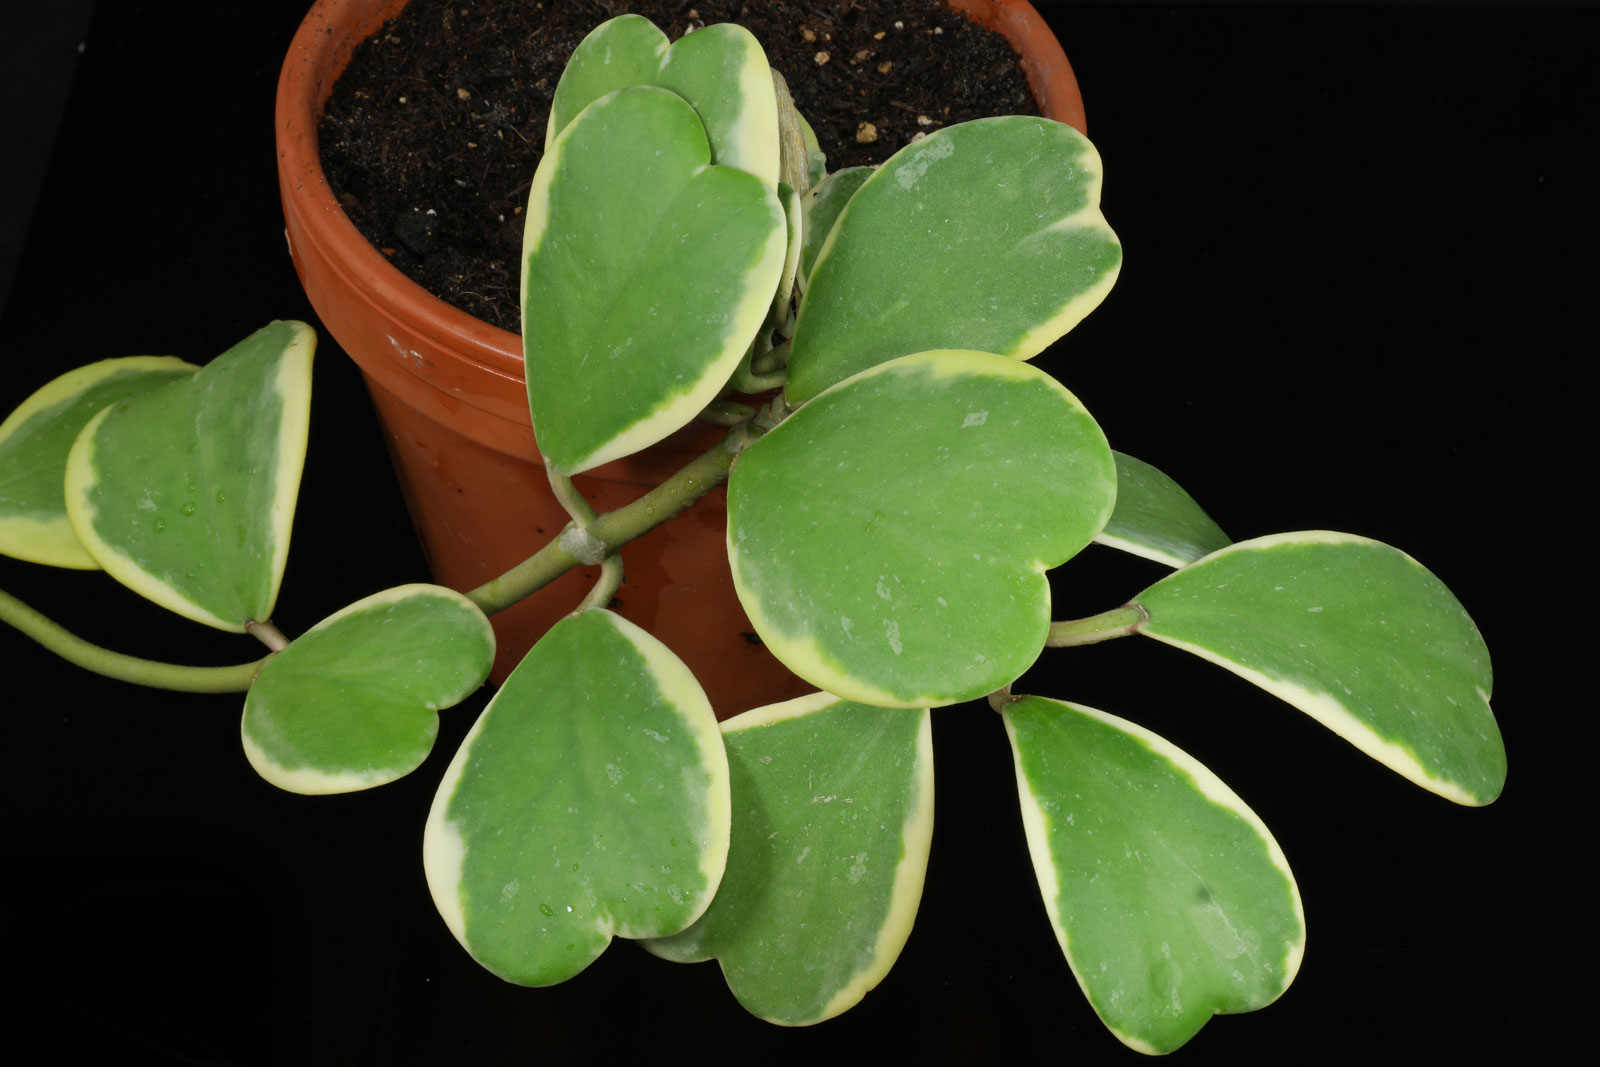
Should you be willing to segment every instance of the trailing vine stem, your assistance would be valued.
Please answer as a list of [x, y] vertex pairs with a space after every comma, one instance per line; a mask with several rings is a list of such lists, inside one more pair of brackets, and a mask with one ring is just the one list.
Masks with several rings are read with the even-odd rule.
[[[734, 427], [718, 445], [691, 461], [676, 473], [632, 503], [600, 515], [585, 527], [589, 548], [607, 556], [685, 510], [708, 491], [725, 481], [736, 456], [768, 429], [752, 420]], [[589, 562], [574, 554], [571, 534], [577, 527], [572, 525], [517, 566], [464, 594], [488, 615], [511, 607], [571, 569]]]
[[0, 619], [66, 660], [89, 671], [125, 682], [178, 691], [204, 693], [245, 692], [270, 656], [248, 663], [219, 667], [186, 666], [145, 659], [111, 651], [80, 638], [13, 596], [0, 591]]
[[[527, 559], [501, 575], [464, 594], [488, 615], [516, 604], [574, 567], [601, 562], [621, 547], [682, 512], [712, 488], [725, 482], [736, 456], [789, 413], [780, 398], [756, 418], [735, 426], [718, 445], [692, 460], [672, 476], [627, 506], [597, 516], [587, 528], [571, 525]], [[199, 667], [168, 663], [115, 652], [84, 640], [10, 594], [0, 591], [0, 619], [74, 665], [124, 682], [177, 691], [210, 693], [246, 692], [270, 655], [252, 662], [220, 667]], [[570, 535], [579, 530], [586, 535], [586, 542], [602, 555], [598, 558], [582, 559], [570, 549]], [[259, 623], [254, 632], [264, 640], [283, 636], [274, 629], [264, 634]]]
[[1149, 619], [1149, 612], [1140, 604], [1132, 603], [1085, 619], [1051, 622], [1045, 647], [1069, 647], [1096, 643], [1133, 634]]

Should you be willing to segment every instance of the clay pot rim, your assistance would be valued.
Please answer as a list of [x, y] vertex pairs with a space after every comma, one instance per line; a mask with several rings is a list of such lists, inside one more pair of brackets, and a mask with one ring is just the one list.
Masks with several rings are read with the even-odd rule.
[[[323, 104], [349, 60], [350, 51], [402, 8], [407, 0], [317, 0], [293, 38], [280, 75], [275, 102], [280, 187], [285, 198], [292, 194], [306, 205], [307, 236], [325, 246], [327, 260], [357, 288], [365, 290], [409, 329], [495, 374], [523, 384], [521, 337], [480, 320], [433, 295], [394, 266], [360, 233], [336, 199], [321, 166], [317, 129]], [[1003, 33], [1018, 49], [1029, 85], [1046, 116], [1084, 129], [1083, 107], [1076, 80], [1060, 44], [1039, 13], [1025, 0], [949, 0], [950, 6], [980, 24]], [[355, 21], [359, 34], [345, 36], [334, 28]]]

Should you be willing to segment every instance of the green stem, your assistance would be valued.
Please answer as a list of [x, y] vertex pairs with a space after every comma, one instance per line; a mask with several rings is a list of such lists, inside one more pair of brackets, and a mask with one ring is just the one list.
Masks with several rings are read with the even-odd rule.
[[245, 631], [260, 640], [270, 651], [277, 652], [288, 646], [289, 640], [278, 628], [269, 621], [265, 622], [250, 621], [245, 624]]
[[698, 418], [706, 422], [727, 427], [732, 427], [749, 420], [756, 414], [756, 409], [736, 402], [721, 399], [714, 401], [698, 414]]
[[554, 494], [577, 526], [582, 527], [593, 521], [596, 516], [595, 510], [577, 489], [570, 478], [557, 472], [548, 458], [545, 463], [548, 480]]
[[1150, 618], [1146, 609], [1137, 602], [1087, 618], [1051, 623], [1045, 645], [1049, 647], [1067, 647], [1090, 644], [1125, 636], [1138, 632], [1139, 627]]
[[751, 361], [751, 370], [753, 374], [769, 375], [786, 369], [792, 345], [792, 340], [786, 339], [763, 354], [755, 356]]
[[463, 594], [487, 614], [494, 614], [514, 605], [582, 562], [565, 548], [557, 538], [549, 543], [514, 568]]
[[1000, 689], [988, 694], [987, 700], [993, 711], [1000, 713], [1007, 704], [1016, 702], [1023, 698], [1015, 696], [1011, 693], [1010, 683]]
[[758, 394], [783, 386], [787, 380], [786, 369], [767, 374], [757, 374], [745, 364], [741, 364], [729, 383], [734, 392], [749, 395]]
[[[735, 457], [765, 431], [747, 423], [735, 428], [714, 448], [696, 458], [670, 478], [628, 505], [597, 517], [586, 530], [603, 548], [613, 550], [639, 537], [688, 508], [711, 489], [725, 481]], [[516, 567], [464, 594], [489, 615], [510, 607], [582, 562], [558, 536]]]
[[599, 516], [589, 527], [590, 533], [609, 546], [622, 546], [685, 510], [706, 493], [726, 481], [736, 456], [763, 434], [750, 424], [733, 429], [717, 446], [693, 460], [666, 481], [626, 506]]
[[[268, 658], [227, 667], [192, 667], [144, 659], [110, 651], [83, 640], [17, 599], [0, 590], [0, 619], [75, 665], [117, 680], [181, 692], [246, 692]], [[780, 412], [763, 411], [760, 419], [736, 426], [718, 445], [690, 462], [670, 478], [628, 505], [596, 517], [585, 532], [599, 545], [613, 550], [638, 538], [687, 509], [703, 495], [725, 481], [737, 455], [779, 422], [788, 405]], [[514, 605], [577, 566], [592, 563], [573, 554], [559, 535], [517, 566], [464, 594], [488, 615]], [[570, 525], [562, 534], [570, 534], [575, 528]]]
[[575, 610], [574, 614], [596, 607], [606, 607], [623, 581], [623, 563], [617, 551], [594, 538], [588, 532], [588, 527], [597, 517], [597, 513], [584, 496], [577, 490], [570, 477], [558, 473], [547, 458], [546, 463], [547, 477], [557, 498], [572, 519], [572, 524], [558, 538], [570, 548], [583, 546], [577, 554], [581, 557], [592, 553], [601, 557], [601, 571], [595, 585]]
[[612, 554], [601, 565], [601, 573], [594, 586], [572, 614], [577, 614], [592, 608], [606, 608], [622, 583], [623, 577], [623, 566], [620, 554]]
[[104, 676], [136, 684], [179, 691], [203, 693], [241, 692], [247, 691], [267, 659], [226, 667], [192, 667], [144, 659], [110, 651], [81, 639], [16, 598], [0, 590], [0, 619], [71, 663]]

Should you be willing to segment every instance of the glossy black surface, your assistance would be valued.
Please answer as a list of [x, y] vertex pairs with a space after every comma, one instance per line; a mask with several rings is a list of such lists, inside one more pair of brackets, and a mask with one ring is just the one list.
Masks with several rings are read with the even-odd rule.
[[[1042, 360], [1099, 416], [1113, 445], [1165, 468], [1236, 538], [1310, 527], [1360, 532], [1408, 550], [1449, 584], [1485, 632], [1497, 669], [1496, 707], [1511, 757], [1504, 799], [1483, 811], [1458, 808], [1396, 778], [1303, 716], [1214, 668], [1140, 639], [1048, 655], [1020, 687], [1112, 710], [1166, 735], [1230, 783], [1275, 832], [1298, 875], [1310, 925], [1306, 963], [1294, 988], [1266, 1012], [1214, 1020], [1178, 1057], [1193, 1063], [1322, 1052], [1341, 1061], [1373, 1051], [1442, 1060], [1557, 1039], [1570, 1025], [1549, 966], [1585, 952], [1587, 888], [1570, 870], [1590, 835], [1576, 797], [1586, 758], [1571, 732], [1593, 699], [1565, 692], [1587, 659], [1566, 656], [1561, 630], [1581, 629], [1588, 548], [1582, 382], [1593, 344], [1587, 153], [1597, 101], [1592, 8], [1042, 4], [1076, 68], [1106, 172], [1104, 211], [1124, 242], [1127, 264], [1108, 302]], [[420, 827], [440, 771], [486, 696], [446, 714], [434, 757], [413, 777], [368, 794], [311, 799], [280, 794], [252, 774], [237, 743], [239, 699], [160, 694], [108, 683], [56, 663], [11, 631], [0, 631], [6, 678], [0, 948], [19, 990], [0, 1009], [7, 1033], [128, 1062], [228, 1063], [787, 1062], [856, 1062], [878, 1048], [928, 1063], [1133, 1061], [1090, 1013], [1053, 940], [1024, 851], [1004, 731], [981, 704], [936, 713], [938, 806], [932, 867], [918, 924], [894, 973], [852, 1013], [809, 1031], [769, 1028], [737, 1008], [714, 966], [672, 967], [623, 942], [569, 985], [535, 992], [503, 985], [461, 953], [430, 906], [419, 862]], [[0, 409], [71, 366], [112, 355], [171, 352], [202, 362], [272, 318], [311, 318], [282, 242], [271, 112], [278, 65], [305, 4], [99, 3], [0, 326]], [[426, 575], [357, 373], [325, 337], [318, 361], [312, 445], [277, 621], [292, 633], [367, 592]], [[253, 644], [167, 617], [96, 575], [53, 572], [0, 558], [0, 585], [100, 642], [137, 654], [215, 664], [255, 657]], [[1095, 548], [1057, 574], [1058, 618], [1111, 608], [1163, 571]]]

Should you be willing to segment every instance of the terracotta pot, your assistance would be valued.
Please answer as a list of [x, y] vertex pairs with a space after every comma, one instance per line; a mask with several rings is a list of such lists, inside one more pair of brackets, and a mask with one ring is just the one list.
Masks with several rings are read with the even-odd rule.
[[[523, 560], [562, 528], [567, 516], [551, 497], [535, 444], [525, 395], [520, 338], [456, 310], [404, 276], [367, 242], [341, 210], [321, 169], [316, 135], [320, 112], [354, 47], [402, 9], [406, 0], [318, 0], [296, 34], [281, 73], [276, 102], [278, 169], [290, 250], [301, 281], [326, 330], [360, 367], [383, 425], [404, 496], [436, 581], [466, 591]], [[732, 588], [724, 551], [725, 492], [719, 487], [683, 515], [626, 547], [619, 612], [664, 640], [697, 674], [720, 718], [809, 691], [756, 641]], [[1046, 115], [1083, 128], [1083, 110], [1075, 80], [1060, 46], [1032, 5], [1016, 0], [952, 0], [951, 6], [1005, 35], [1020, 52], [1024, 71]], [[715, 443], [722, 431], [696, 423], [642, 454], [596, 468], [575, 482], [601, 512], [629, 503]], [[492, 620], [500, 643], [493, 678], [499, 683], [545, 629], [580, 602], [595, 572], [580, 568]]]

